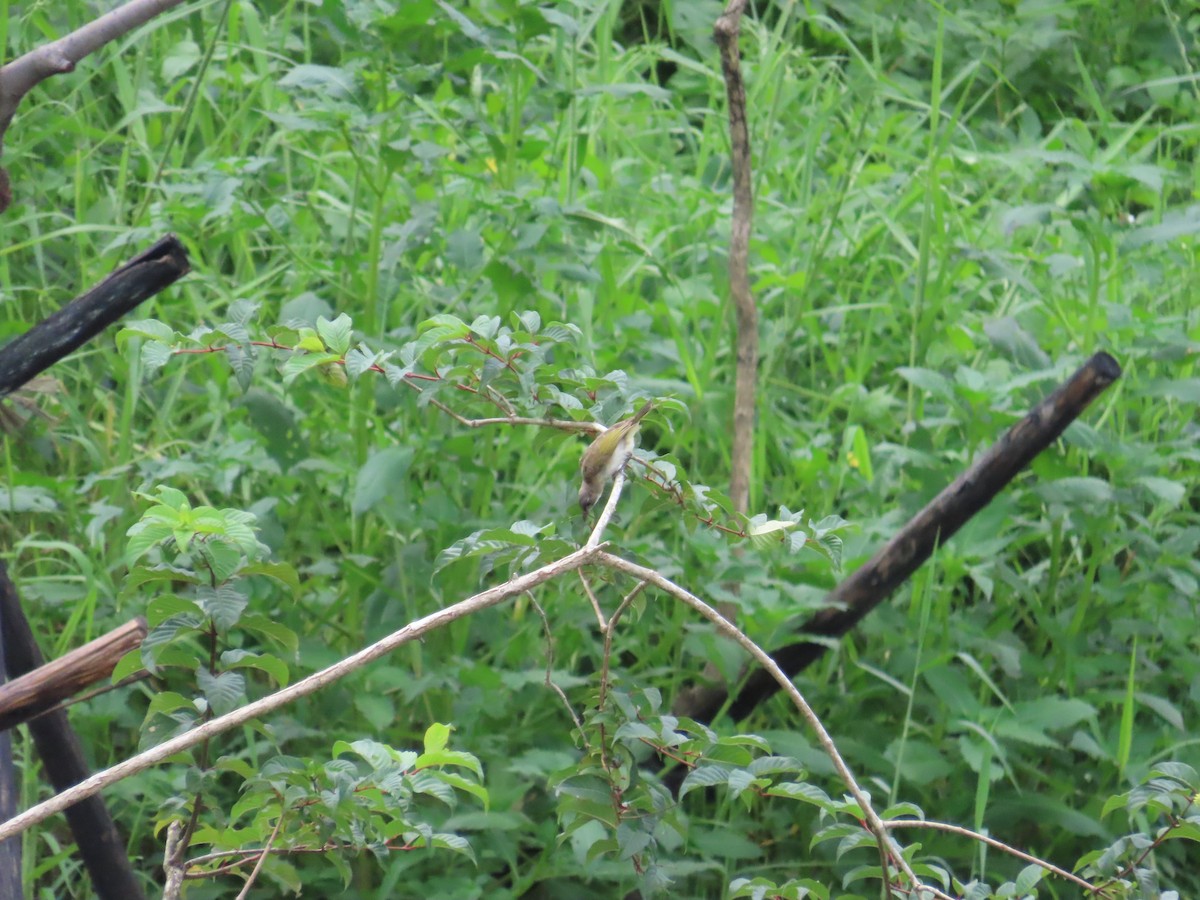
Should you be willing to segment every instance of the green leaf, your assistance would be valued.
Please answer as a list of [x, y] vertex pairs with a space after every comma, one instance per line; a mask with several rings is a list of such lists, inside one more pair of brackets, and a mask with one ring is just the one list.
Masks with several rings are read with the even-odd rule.
[[259, 562], [242, 566], [241, 575], [246, 576], [260, 575], [272, 579], [290, 589], [293, 595], [298, 594], [300, 590], [299, 575], [291, 565], [281, 562]]
[[732, 770], [727, 767], [719, 765], [705, 764], [694, 768], [688, 773], [680, 787], [678, 796], [681, 799], [697, 787], [710, 787], [718, 785], [727, 785]]
[[221, 583], [217, 588], [199, 587], [196, 593], [197, 602], [205, 615], [211, 619], [219, 634], [228, 632], [237, 624], [249, 601], [236, 586]]
[[946, 377], [935, 371], [928, 369], [904, 366], [896, 369], [896, 373], [902, 378], [914, 386], [942, 400], [950, 401], [954, 399], [954, 390], [952, 385]]
[[284, 648], [294, 655], [298, 652], [298, 639], [296, 633], [286, 625], [260, 614], [252, 614], [244, 616], [241, 620], [240, 628], [245, 631], [259, 634]]
[[343, 313], [331, 322], [323, 316], [318, 318], [316, 323], [317, 331], [325, 347], [340, 356], [344, 356], [349, 351], [352, 334], [352, 321], [349, 316]]
[[117, 350], [123, 352], [129, 340], [136, 338], [142, 338], [168, 345], [174, 342], [177, 338], [177, 334], [170, 326], [156, 319], [132, 320], [125, 324], [116, 335]]
[[342, 360], [340, 354], [311, 352], [302, 354], [298, 353], [289, 356], [282, 367], [281, 372], [284, 384], [291, 384], [299, 375], [324, 365], [337, 364]]
[[114, 668], [110, 678], [111, 684], [117, 684], [124, 679], [144, 669], [141, 648], [139, 647], [126, 653], [118, 662]]
[[434, 723], [427, 728], [424, 737], [424, 746], [426, 754], [433, 753], [443, 750], [447, 747], [451, 730], [451, 726], [438, 723]]
[[355, 92], [355, 78], [350, 72], [343, 68], [311, 64], [300, 64], [293, 67], [277, 84], [282, 88], [295, 88], [338, 99], [347, 99]]
[[375, 730], [380, 732], [384, 731], [392, 725], [396, 717], [394, 704], [390, 697], [376, 693], [358, 693], [354, 699], [355, 707]]
[[280, 659], [269, 654], [261, 654], [239, 649], [223, 651], [220, 658], [222, 665], [228, 669], [252, 669], [260, 671], [269, 676], [275, 682], [278, 687], [285, 687], [289, 682], [289, 671], [287, 665]]
[[393, 446], [376, 451], [360, 469], [355, 480], [354, 493], [350, 510], [357, 516], [369, 511], [394, 492], [403, 484], [415, 456], [414, 448], [407, 446]]
[[787, 532], [797, 527], [797, 522], [778, 520], [767, 520], [765, 516], [760, 514], [753, 517], [748, 524], [747, 532], [755, 549], [766, 550], [772, 549], [784, 543]]
[[215, 676], [203, 667], [197, 673], [197, 683], [214, 714], [222, 715], [237, 708], [245, 698], [245, 679], [240, 673], [229, 671], [223, 672]]

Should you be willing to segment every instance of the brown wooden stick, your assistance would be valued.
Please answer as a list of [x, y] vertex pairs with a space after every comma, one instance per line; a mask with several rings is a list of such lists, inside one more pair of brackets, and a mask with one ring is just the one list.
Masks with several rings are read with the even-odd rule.
[[714, 38], [718, 46], [727, 93], [730, 130], [733, 195], [729, 264], [730, 296], [737, 316], [735, 390], [729, 497], [735, 510], [744, 513], [749, 508], [749, 489], [753, 452], [754, 425], [757, 389], [758, 343], [758, 317], [748, 272], [748, 256], [753, 214], [751, 156], [746, 110], [746, 92], [741, 73], [739, 43], [740, 24], [747, 0], [731, 0], [714, 27]]
[[121, 266], [100, 283], [0, 349], [0, 397], [15, 390], [83, 344], [145, 300], [169, 286], [190, 270], [186, 250], [174, 235], [167, 235], [145, 251]]
[[[934, 548], [950, 539], [966, 521], [988, 504], [1036, 455], [1052, 444], [1089, 404], [1121, 376], [1120, 366], [1112, 356], [1101, 351], [1089, 359], [1070, 379], [1034, 408], [902, 528], [885, 546], [826, 597], [826, 606], [814, 615], [800, 632], [825, 641], [800, 641], [775, 650], [770, 654], [791, 678], [824, 654], [830, 639], [841, 637], [884, 600], [930, 556]], [[749, 672], [728, 711], [735, 721], [745, 718], [756, 706], [775, 693], [779, 686], [763, 669]], [[724, 686], [698, 690], [683, 696], [675, 712], [706, 722], [712, 720], [729, 698]]]
[[68, 653], [62, 657], [19, 677], [0, 687], [0, 730], [9, 729], [36, 716], [86, 687], [107, 678], [124, 655], [139, 646], [147, 633], [146, 621], [139, 617]]
[[[145, 894], [131, 867], [123, 841], [101, 797], [92, 796], [67, 810], [66, 816], [97, 895], [102, 900], [144, 900]], [[63, 710], [55, 710], [29, 722], [28, 727], [48, 778], [56, 791], [60, 792], [86, 779], [89, 773], [80, 741]], [[0, 560], [0, 619], [5, 658], [9, 674], [18, 676], [42, 666], [43, 659], [4, 564]]]

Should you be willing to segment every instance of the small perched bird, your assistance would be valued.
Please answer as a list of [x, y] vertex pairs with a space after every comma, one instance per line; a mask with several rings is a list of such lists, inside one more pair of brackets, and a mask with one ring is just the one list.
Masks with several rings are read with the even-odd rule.
[[583, 454], [580, 466], [582, 481], [579, 493], [579, 503], [585, 517], [598, 500], [607, 481], [612, 477], [627, 463], [633, 452], [641, 420], [653, 407], [653, 401], [648, 401], [633, 416], [614, 425], [596, 437]]

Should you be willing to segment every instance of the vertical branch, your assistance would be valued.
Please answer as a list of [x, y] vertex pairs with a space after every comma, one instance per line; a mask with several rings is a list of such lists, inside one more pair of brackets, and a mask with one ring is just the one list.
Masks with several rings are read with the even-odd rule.
[[[10, 731], [0, 732], [0, 817], [6, 820], [17, 814], [17, 807], [19, 788], [15, 772]], [[22, 897], [22, 841], [19, 839], [0, 843], [0, 897], [17, 899]], [[7, 677], [4, 649], [4, 633], [7, 627], [0, 615], [0, 682], [4, 682]]]
[[714, 26], [714, 38], [719, 48], [729, 108], [733, 186], [733, 200], [729, 262], [730, 292], [736, 315], [736, 365], [730, 498], [736, 511], [745, 512], [749, 509], [749, 488], [753, 451], [758, 353], [758, 322], [757, 309], [750, 288], [748, 269], [748, 251], [753, 213], [750, 147], [746, 116], [746, 95], [740, 69], [738, 41], [746, 0], [731, 0]]

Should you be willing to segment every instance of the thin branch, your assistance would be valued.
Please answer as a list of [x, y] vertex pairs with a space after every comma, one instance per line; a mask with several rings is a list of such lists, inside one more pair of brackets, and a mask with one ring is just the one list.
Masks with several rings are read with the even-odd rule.
[[562, 702], [580, 734], [584, 733], [583, 723], [575, 711], [562, 688], [553, 680], [554, 646], [553, 635], [548, 618], [543, 608], [531, 593], [529, 597], [531, 604], [541, 619], [547, 648], [546, 655], [546, 667], [544, 681], [545, 686], [554, 691]]
[[515, 425], [551, 428], [572, 433], [576, 432], [598, 434], [605, 430], [599, 423], [593, 422], [556, 419], [551, 418], [547, 419], [515, 416], [470, 419], [463, 416], [448, 406], [435, 399], [429, 403], [448, 415], [461, 425], [470, 428], [479, 428], [502, 425]]
[[898, 848], [894, 846], [881, 819], [875, 811], [866, 792], [862, 789], [818, 717], [793, 683], [766, 652], [715, 609], [683, 588], [656, 572], [604, 551], [596, 555], [595, 562], [626, 573], [655, 586], [689, 606], [713, 623], [719, 631], [735, 641], [761, 665], [787, 694], [808, 724], [861, 810], [868, 828], [892, 857], [895, 864], [904, 874], [912, 886], [944, 900], [954, 900], [937, 888], [924, 884], [919, 880]]
[[640, 581], [622, 600], [610, 619], [602, 624], [603, 644], [601, 672], [597, 703], [597, 709], [602, 712], [605, 708], [610, 680], [612, 645], [616, 625], [633, 601], [646, 587], [646, 581]]
[[751, 289], [748, 271], [749, 244], [753, 215], [750, 145], [746, 114], [746, 92], [740, 68], [738, 37], [747, 0], [731, 0], [715, 24], [714, 37], [719, 49], [728, 100], [733, 188], [729, 266], [730, 293], [736, 316], [736, 362], [731, 463], [730, 498], [734, 509], [742, 514], [748, 512], [750, 474], [753, 456], [758, 356], [758, 315]]
[[882, 824], [886, 829], [915, 828], [939, 831], [969, 838], [975, 840], [1020, 859], [1038, 866], [1055, 875], [1076, 885], [1089, 893], [1093, 893], [1098, 889], [1085, 880], [1053, 864], [1022, 851], [989, 836], [958, 826], [936, 821], [903, 819], [901, 820], [883, 820]]
[[400, 647], [458, 619], [495, 605], [593, 561], [601, 552], [600, 547], [584, 547], [556, 561], [424, 617], [360, 651], [273, 694], [210, 721], [131, 758], [93, 775], [0, 825], [0, 842], [10, 838], [127, 777], [134, 775], [221, 733], [249, 722], [323, 688]]
[[264, 847], [253, 869], [235, 900], [244, 900], [249, 894], [251, 888], [261, 871], [266, 859], [270, 854], [272, 845], [276, 840], [284, 820], [284, 810], [281, 809], [280, 815], [273, 830]]
[[586, 575], [581, 568], [577, 573], [584, 591], [596, 615], [601, 632], [604, 633], [607, 627], [606, 620], [603, 611]]
[[623, 466], [614, 476], [611, 490], [607, 501], [584, 547], [593, 549], [600, 545], [601, 536], [615, 512], [617, 503], [625, 482], [625, 470]]
[[[183, 0], [131, 0], [126, 4], [99, 17], [64, 37], [35, 49], [0, 67], [0, 150], [3, 145], [4, 136], [22, 100], [36, 85], [52, 76], [73, 71], [79, 61], [102, 46], [125, 35], [161, 13], [180, 4]], [[7, 208], [9, 197], [0, 197], [0, 212]]]

